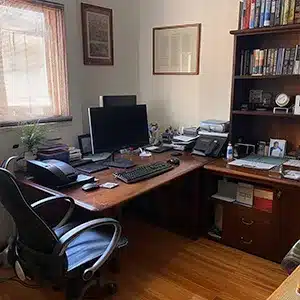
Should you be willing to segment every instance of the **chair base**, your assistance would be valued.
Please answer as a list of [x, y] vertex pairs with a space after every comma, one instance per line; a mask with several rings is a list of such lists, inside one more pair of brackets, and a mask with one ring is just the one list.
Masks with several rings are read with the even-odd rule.
[[105, 298], [113, 295], [117, 293], [118, 289], [116, 283], [112, 282], [104, 282], [100, 278], [96, 279], [96, 278], [86, 282], [82, 280], [71, 280], [68, 284], [66, 290], [66, 300], [84, 300], [86, 296], [88, 300], [89, 299], [100, 299], [99, 297]]

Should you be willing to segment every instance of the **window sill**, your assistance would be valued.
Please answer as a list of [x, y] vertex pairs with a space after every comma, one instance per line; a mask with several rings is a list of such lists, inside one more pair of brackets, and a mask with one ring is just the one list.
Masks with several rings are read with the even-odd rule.
[[0, 129], [11, 128], [16, 127], [20, 127], [22, 123], [31, 124], [35, 123], [39, 121], [39, 124], [55, 123], [68, 122], [72, 121], [73, 117], [71, 116], [60, 116], [58, 117], [52, 117], [41, 119], [32, 120], [26, 121], [12, 122], [6, 121], [8, 122], [0, 122]]

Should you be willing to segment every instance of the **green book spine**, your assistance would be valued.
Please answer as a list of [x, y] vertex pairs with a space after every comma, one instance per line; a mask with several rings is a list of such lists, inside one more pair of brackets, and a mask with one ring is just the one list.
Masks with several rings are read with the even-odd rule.
[[295, 13], [295, 9], [296, 1], [294, 0], [290, 0], [289, 12], [288, 23], [289, 24], [293, 24], [294, 22]]

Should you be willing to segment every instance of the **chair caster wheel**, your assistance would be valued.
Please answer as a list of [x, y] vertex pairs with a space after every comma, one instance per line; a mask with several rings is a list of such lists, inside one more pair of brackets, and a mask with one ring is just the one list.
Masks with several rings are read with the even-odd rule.
[[118, 291], [118, 287], [116, 283], [111, 283], [107, 284], [107, 287], [109, 295], [115, 295]]

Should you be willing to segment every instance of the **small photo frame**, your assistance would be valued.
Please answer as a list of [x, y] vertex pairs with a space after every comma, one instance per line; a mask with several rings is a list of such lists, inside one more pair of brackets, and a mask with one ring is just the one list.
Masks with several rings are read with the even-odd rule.
[[78, 139], [79, 147], [83, 156], [84, 156], [88, 155], [92, 153], [91, 139], [90, 134], [84, 134], [86, 135], [82, 135], [78, 136]]
[[278, 157], [282, 158], [285, 156], [286, 152], [286, 147], [287, 141], [285, 140], [279, 139], [275, 139], [271, 138], [270, 140], [269, 155], [270, 156], [274, 157]]

